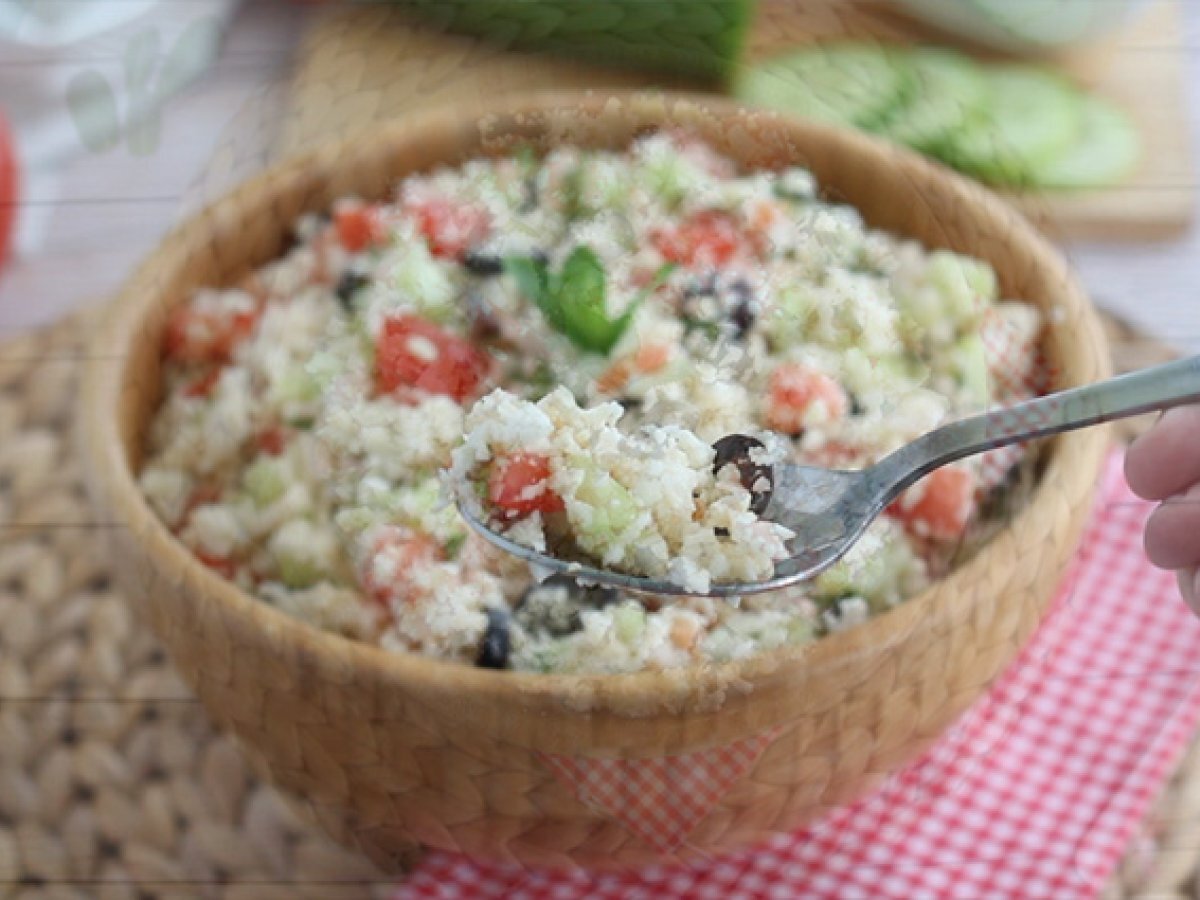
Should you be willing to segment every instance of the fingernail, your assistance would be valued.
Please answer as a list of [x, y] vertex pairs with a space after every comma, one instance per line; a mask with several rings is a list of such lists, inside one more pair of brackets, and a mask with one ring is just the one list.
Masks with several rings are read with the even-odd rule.
[[1200, 569], [1180, 570], [1177, 574], [1180, 590], [1186, 602], [1196, 613], [1200, 615]]

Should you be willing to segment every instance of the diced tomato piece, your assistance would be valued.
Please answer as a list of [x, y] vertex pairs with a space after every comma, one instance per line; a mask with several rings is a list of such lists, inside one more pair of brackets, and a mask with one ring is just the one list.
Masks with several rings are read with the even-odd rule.
[[651, 241], [666, 260], [692, 268], [724, 267], [745, 251], [746, 241], [733, 217], [721, 210], [704, 210], [693, 214], [690, 218], [675, 226], [655, 229], [651, 234]]
[[399, 526], [388, 526], [380, 529], [361, 565], [361, 581], [368, 596], [386, 607], [394, 600], [412, 600], [417, 597], [413, 589], [413, 574], [416, 569], [433, 564], [443, 559], [442, 548], [432, 536], [413, 532]]
[[667, 365], [672, 355], [672, 348], [670, 344], [654, 343], [640, 345], [635, 352], [633, 358], [634, 367], [640, 372], [648, 374], [659, 371]]
[[429, 321], [413, 315], [403, 315], [385, 320], [376, 345], [376, 381], [380, 392], [392, 393], [405, 388], [415, 388], [433, 394], [448, 395], [461, 403], [476, 394], [492, 369], [492, 359], [490, 355], [467, 340], [448, 332]]
[[205, 565], [227, 579], [231, 579], [236, 575], [237, 565], [236, 561], [226, 557], [212, 555], [199, 550], [193, 551], [197, 559]]
[[334, 225], [339, 241], [345, 250], [352, 253], [359, 253], [370, 247], [385, 242], [387, 235], [385, 224], [378, 212], [378, 205], [365, 203], [361, 201], [343, 200], [336, 205], [333, 212]]
[[488, 485], [488, 501], [507, 519], [519, 519], [537, 512], [548, 513], [561, 512], [565, 508], [561, 497], [551, 489], [549, 482], [552, 472], [549, 458], [540, 453], [519, 452], [496, 461], [492, 468]]
[[164, 352], [169, 358], [187, 363], [228, 362], [235, 347], [252, 333], [261, 313], [261, 309], [218, 311], [199, 310], [187, 303], [172, 310], [166, 324], [163, 340]]
[[272, 456], [278, 456], [282, 454], [290, 438], [290, 432], [282, 426], [275, 424], [267, 427], [257, 435], [255, 442], [259, 450]]
[[746, 217], [746, 229], [748, 238], [758, 255], [763, 256], [771, 251], [774, 240], [774, 236], [784, 224], [786, 217], [782, 204], [772, 199], [762, 198], [749, 204]]
[[18, 204], [20, 198], [18, 164], [15, 143], [11, 129], [4, 117], [0, 114], [0, 267], [4, 264], [12, 248]]
[[206, 483], [195, 487], [189, 496], [185, 504], [184, 515], [184, 522], [193, 511], [200, 506], [213, 503], [220, 499], [221, 493], [220, 487], [213, 483]]
[[469, 248], [487, 237], [491, 227], [490, 214], [483, 208], [455, 202], [439, 197], [431, 197], [407, 204], [406, 209], [414, 218], [420, 231], [426, 239], [433, 255], [444, 259], [461, 260]]
[[595, 383], [598, 391], [602, 394], [610, 395], [620, 392], [635, 374], [650, 374], [660, 371], [670, 362], [673, 351], [671, 345], [656, 343], [642, 344], [632, 353], [616, 360], [598, 376]]
[[[836, 380], [821, 372], [799, 363], [783, 363], [770, 374], [764, 414], [765, 423], [769, 428], [790, 435], [800, 434], [807, 426], [825, 421], [836, 421], [845, 417], [850, 406], [846, 392]], [[815, 411], [818, 404], [823, 408], [823, 415]]]
[[948, 466], [936, 470], [910, 489], [889, 507], [889, 513], [905, 524], [906, 528], [916, 536], [946, 541], [960, 538], [965, 531], [976, 505], [976, 479], [971, 471], [962, 467]]
[[616, 394], [623, 389], [633, 375], [633, 368], [632, 363], [627, 357], [616, 361], [598, 376], [595, 383], [596, 388], [601, 394], [608, 395]]
[[214, 366], [183, 388], [183, 394], [188, 397], [197, 398], [202, 398], [210, 396], [220, 378], [222, 371], [222, 367]]

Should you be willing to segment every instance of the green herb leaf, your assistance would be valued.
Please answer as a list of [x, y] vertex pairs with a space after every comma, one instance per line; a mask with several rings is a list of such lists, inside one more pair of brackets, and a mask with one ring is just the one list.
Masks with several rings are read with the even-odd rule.
[[561, 186], [563, 210], [563, 214], [568, 221], [574, 221], [588, 216], [589, 211], [583, 199], [584, 179], [584, 168], [580, 165], [568, 172], [564, 178]]
[[453, 535], [444, 543], [444, 552], [447, 559], [452, 560], [457, 559], [467, 539], [467, 535], [463, 533]]
[[582, 349], [597, 352], [606, 352], [611, 345], [609, 331], [615, 324], [608, 320], [605, 308], [605, 276], [602, 264], [589, 248], [581, 246], [574, 250], [557, 277], [550, 274], [544, 261], [525, 257], [508, 257], [503, 262], [504, 270], [513, 276], [520, 291], [535, 303], [552, 326]]
[[555, 299], [564, 321], [564, 331], [580, 348], [606, 354], [619, 337], [627, 322], [609, 320], [606, 304], [606, 274], [602, 263], [589, 247], [581, 245], [574, 250], [564, 263], [555, 285]]
[[557, 305], [553, 302], [551, 281], [545, 261], [528, 257], [506, 257], [502, 262], [503, 270], [512, 276], [516, 282], [519, 291], [534, 302], [556, 329], [562, 331], [564, 327]]
[[606, 301], [607, 294], [606, 275], [602, 262], [590, 247], [582, 245], [575, 248], [566, 260], [557, 276], [551, 275], [543, 261], [522, 257], [505, 258], [504, 270], [512, 275], [520, 291], [535, 303], [553, 327], [583, 350], [600, 354], [608, 354], [628, 327], [639, 305], [663, 282], [673, 269], [674, 265], [663, 266], [639, 293], [620, 317], [613, 319], [609, 317]]

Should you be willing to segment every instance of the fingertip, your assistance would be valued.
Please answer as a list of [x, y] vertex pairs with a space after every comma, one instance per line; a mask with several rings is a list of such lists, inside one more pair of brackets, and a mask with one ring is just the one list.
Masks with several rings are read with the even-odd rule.
[[1155, 566], [1168, 570], [1181, 570], [1200, 566], [1200, 544], [1196, 537], [1200, 532], [1200, 483], [1184, 494], [1172, 496], [1155, 508], [1145, 523], [1143, 542], [1146, 554]]
[[1135, 494], [1147, 500], [1160, 501], [1185, 491], [1200, 480], [1200, 457], [1195, 450], [1200, 432], [1200, 406], [1183, 406], [1166, 411], [1151, 429], [1136, 439], [1127, 452], [1124, 462], [1126, 481]]
[[1147, 495], [1142, 477], [1144, 468], [1143, 459], [1144, 455], [1139, 448], [1143, 446], [1144, 435], [1137, 438], [1128, 448], [1123, 461], [1124, 477], [1131, 490], [1139, 497], [1146, 500], [1154, 499]]

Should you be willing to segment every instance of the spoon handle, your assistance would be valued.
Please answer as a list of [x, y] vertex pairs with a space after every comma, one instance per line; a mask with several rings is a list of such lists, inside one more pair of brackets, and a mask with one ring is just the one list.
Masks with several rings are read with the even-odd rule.
[[927, 434], [877, 463], [878, 474], [895, 485], [893, 496], [933, 470], [955, 460], [1021, 441], [1048, 436], [1152, 411], [1200, 402], [1200, 355], [1130, 373], [1095, 384], [1048, 395], [949, 424]]

